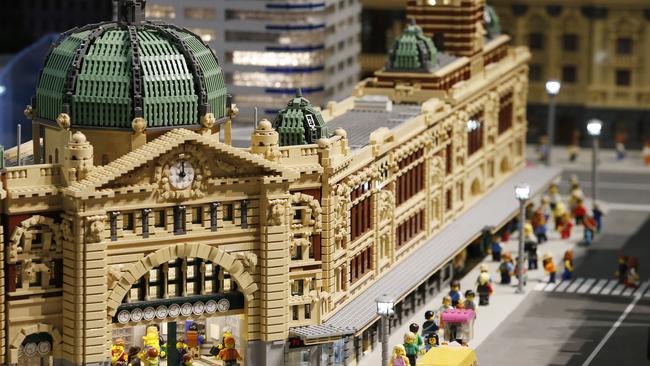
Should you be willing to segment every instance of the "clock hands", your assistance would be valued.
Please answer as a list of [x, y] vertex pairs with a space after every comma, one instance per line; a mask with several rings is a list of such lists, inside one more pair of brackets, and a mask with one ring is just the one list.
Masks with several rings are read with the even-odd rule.
[[183, 160], [181, 163], [181, 170], [179, 174], [180, 177], [183, 178], [186, 176], [185, 169], [185, 163]]

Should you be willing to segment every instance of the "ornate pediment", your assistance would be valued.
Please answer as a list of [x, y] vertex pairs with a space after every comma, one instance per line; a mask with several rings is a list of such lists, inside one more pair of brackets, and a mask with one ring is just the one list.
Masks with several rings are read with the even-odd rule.
[[158, 139], [152, 141], [105, 166], [98, 167], [85, 179], [75, 183], [63, 191], [68, 194], [77, 195], [107, 189], [116, 191], [122, 189], [137, 191], [152, 191], [162, 199], [183, 199], [201, 197], [209, 185], [218, 185], [224, 180], [250, 179], [250, 177], [273, 177], [279, 179], [292, 180], [298, 177], [298, 173], [292, 170], [241, 149], [219, 142], [215, 136], [204, 136], [188, 130], [172, 130]]

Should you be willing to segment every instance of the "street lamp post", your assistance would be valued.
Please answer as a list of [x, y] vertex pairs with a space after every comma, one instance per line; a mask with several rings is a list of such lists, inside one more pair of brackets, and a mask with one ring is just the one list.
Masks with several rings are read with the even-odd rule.
[[530, 186], [523, 184], [515, 187], [515, 197], [519, 200], [520, 204], [519, 231], [519, 245], [518, 252], [519, 252], [517, 264], [518, 269], [517, 274], [518, 282], [517, 293], [523, 293], [524, 291], [523, 279], [524, 253], [524, 240], [525, 212], [526, 203], [530, 197]]
[[593, 141], [592, 156], [592, 205], [595, 206], [597, 198], [597, 165], [598, 157], [599, 141], [599, 137], [601, 133], [603, 122], [597, 119], [593, 119], [588, 121], [587, 125], [587, 129], [588, 133], [592, 136]]
[[382, 335], [382, 366], [388, 366], [389, 362], [389, 317], [394, 314], [394, 300], [389, 296], [385, 294], [376, 299], [377, 309], [377, 314], [381, 317]]
[[548, 138], [545, 160], [546, 165], [549, 166], [551, 165], [551, 149], [553, 145], [554, 139], [554, 130], [556, 114], [556, 98], [560, 91], [561, 87], [560, 81], [554, 80], [549, 80], [545, 85], [547, 93], [549, 97], [548, 117], [547, 122], [547, 140]]

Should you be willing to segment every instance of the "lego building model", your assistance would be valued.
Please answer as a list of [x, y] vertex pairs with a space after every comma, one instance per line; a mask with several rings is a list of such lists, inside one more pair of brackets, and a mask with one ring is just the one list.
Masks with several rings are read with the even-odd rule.
[[618, 139], [626, 140], [627, 147], [640, 149], [650, 133], [648, 114], [650, 94], [645, 86], [650, 80], [650, 71], [646, 66], [650, 61], [649, 49], [650, 41], [647, 35], [650, 30], [650, 8], [648, 2], [631, 0], [580, 0], [559, 2], [546, 0], [493, 0], [505, 31], [512, 36], [514, 45], [527, 45], [531, 51], [530, 74], [530, 105], [529, 114], [531, 138], [536, 142], [538, 136], [545, 134], [548, 98], [545, 83], [549, 80], [561, 80], [561, 91], [557, 97], [558, 105], [557, 142], [565, 144], [573, 143], [574, 129], [583, 130], [585, 121], [597, 116], [604, 121], [603, 142], [609, 147], [613, 147]]
[[[272, 121], [260, 120], [252, 131], [250, 148], [231, 147], [231, 122], [238, 112], [228, 95], [221, 68], [213, 51], [194, 33], [162, 22], [145, 20], [143, 0], [120, 0], [118, 20], [73, 29], [61, 35], [45, 60], [34, 99], [26, 112], [33, 122], [33, 164], [5, 166], [1, 173], [0, 200], [4, 246], [0, 246], [0, 306], [0, 362], [7, 364], [106, 364], [124, 352], [149, 364], [178, 364], [181, 352], [191, 352], [194, 364], [215, 363], [211, 348], [221, 356], [216, 364], [265, 365], [317, 365], [325, 358], [334, 365], [355, 365], [376, 336], [375, 297], [388, 291], [406, 309], [415, 288], [438, 288], [452, 277], [452, 262], [488, 226], [499, 227], [516, 215], [518, 204], [511, 193], [515, 182], [528, 181], [535, 195], [556, 175], [550, 168], [524, 168], [528, 50], [508, 47], [509, 38], [484, 25], [484, 1], [409, 2], [408, 13], [416, 19], [394, 43], [384, 69], [357, 85], [353, 95], [320, 111], [298, 92]], [[448, 52], [437, 52], [429, 33], [443, 33]], [[452, 21], [463, 26], [446, 27], [433, 18]]]

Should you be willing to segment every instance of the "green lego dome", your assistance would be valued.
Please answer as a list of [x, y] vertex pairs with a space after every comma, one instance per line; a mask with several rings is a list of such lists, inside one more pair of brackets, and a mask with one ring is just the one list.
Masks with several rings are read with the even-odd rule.
[[280, 146], [284, 146], [310, 144], [316, 143], [318, 139], [329, 137], [327, 126], [324, 121], [321, 114], [306, 98], [302, 97], [300, 89], [297, 91], [296, 97], [290, 100], [286, 108], [280, 110], [273, 123], [273, 128], [279, 133], [279, 142]]
[[101, 23], [73, 29], [63, 34], [53, 45], [47, 57], [40, 75], [33, 104], [33, 116], [36, 122], [54, 123], [60, 113], [69, 114], [72, 127], [130, 129], [134, 118], [140, 117], [145, 119], [148, 128], [198, 127], [202, 116], [212, 112], [217, 119], [226, 117], [228, 100], [223, 72], [213, 51], [196, 35], [185, 29], [159, 22], [144, 21], [144, 0], [119, 0], [118, 21]]
[[430, 72], [437, 63], [437, 51], [431, 38], [427, 37], [419, 26], [414, 23], [409, 25], [395, 41], [392, 48], [389, 53], [389, 58], [386, 67], [386, 71], [409, 72]]

